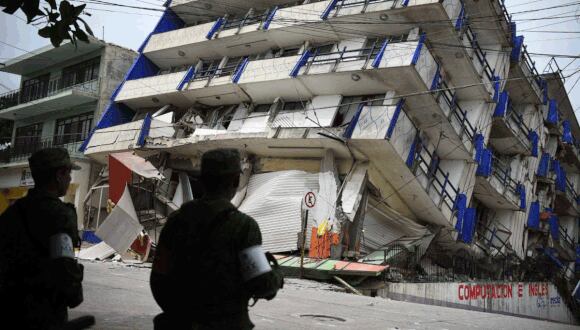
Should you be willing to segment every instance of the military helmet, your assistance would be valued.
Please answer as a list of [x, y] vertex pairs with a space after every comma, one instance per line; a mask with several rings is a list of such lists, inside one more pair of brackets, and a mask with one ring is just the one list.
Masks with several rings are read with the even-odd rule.
[[201, 172], [202, 176], [205, 175], [215, 176], [241, 173], [241, 164], [240, 153], [235, 149], [215, 149], [206, 152], [203, 154], [201, 162]]
[[39, 150], [33, 153], [31, 157], [28, 159], [30, 168], [32, 172], [41, 171], [48, 169], [53, 169], [63, 167], [68, 167], [74, 170], [79, 170], [82, 168], [71, 161], [68, 151], [63, 148], [57, 147], [55, 148], [47, 148]]

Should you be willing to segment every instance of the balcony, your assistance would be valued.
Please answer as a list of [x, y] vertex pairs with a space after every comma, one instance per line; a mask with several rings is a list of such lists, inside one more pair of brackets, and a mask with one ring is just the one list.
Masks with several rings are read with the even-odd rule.
[[61, 76], [50, 80], [0, 95], [0, 118], [12, 120], [17, 119], [22, 119], [68, 108], [98, 100], [99, 88], [99, 79], [90, 80], [78, 83], [74, 83], [75, 79], [64, 82]]
[[[560, 215], [580, 216], [580, 196], [577, 192], [576, 188], [565, 176], [565, 174], [557, 174], [556, 181], [556, 192], [555, 205], [554, 212]], [[563, 177], [559, 176], [562, 175]]]
[[83, 141], [86, 136], [82, 137], [77, 134], [70, 134], [66, 135], [60, 135], [46, 138], [38, 137], [34, 137], [16, 138], [14, 144], [10, 143], [6, 148], [0, 151], [0, 163], [27, 163], [30, 156], [35, 152], [43, 148], [60, 147], [67, 149], [71, 157], [84, 157], [84, 155], [80, 152], [78, 150]]
[[562, 123], [562, 130], [563, 132], [561, 137], [562, 145], [564, 151], [559, 158], [562, 162], [562, 164], [568, 172], [573, 173], [580, 173], [580, 142], [573, 135], [572, 131], [572, 127], [569, 120], [564, 120]]
[[[385, 36], [401, 35], [418, 26], [428, 33], [435, 32], [439, 35], [446, 33], [455, 34], [455, 22], [458, 18], [461, 10], [460, 0], [428, 1], [391, 0], [347, 1], [327, 0], [289, 7], [278, 6], [271, 0], [269, 10], [262, 6], [255, 7], [257, 11], [226, 17], [220, 17], [211, 22], [151, 35], [143, 54], [159, 67], [165, 68], [187, 64], [201, 59], [245, 56], [250, 53], [260, 53], [276, 47], [283, 48], [302, 44], [307, 38], [312, 44], [322, 44], [339, 40], [353, 39], [353, 30], [362, 35]], [[388, 23], [391, 19], [402, 24], [364, 24], [370, 21]], [[243, 4], [237, 4], [229, 9], [250, 6], [251, 1]], [[441, 21], [445, 24], [416, 24], [422, 22]], [[191, 12], [197, 8], [190, 8]]]
[[491, 130], [490, 141], [495, 150], [501, 154], [510, 155], [520, 154], [530, 156], [532, 148], [530, 138], [531, 131], [524, 122], [523, 116], [513, 108], [513, 105], [509, 98], [506, 91], [500, 95], [500, 99], [497, 104], [493, 117], [493, 125]]
[[507, 80], [506, 89], [509, 93], [513, 101], [519, 104], [544, 104], [544, 95], [545, 83], [541, 77], [535, 66], [535, 62], [531, 58], [526, 47], [523, 43], [523, 36], [516, 37], [516, 43], [511, 54], [511, 61], [509, 77], [514, 79]]
[[555, 247], [559, 254], [560, 259], [564, 261], [571, 262], [576, 262], [576, 246], [574, 238], [574, 233], [568, 232], [567, 228], [559, 224], [559, 239], [554, 243]]
[[490, 149], [484, 149], [479, 156], [479, 159], [474, 194], [483, 204], [492, 209], [497, 209], [520, 210], [522, 205], [520, 200], [522, 192], [519, 187], [518, 183], [512, 179], [510, 166], [495, 156]]
[[486, 1], [468, 0], [464, 2], [467, 13], [468, 12], [483, 18], [474, 20], [471, 25], [476, 32], [482, 36], [480, 40], [481, 44], [486, 46], [488, 45], [499, 44], [503, 47], [511, 46], [512, 40], [512, 36], [515, 32], [515, 23], [512, 22], [511, 17], [508, 13], [505, 4], [505, 0], [494, 0]]
[[350, 144], [363, 152], [370, 162], [376, 164], [378, 169], [393, 187], [402, 187], [396, 192], [420, 219], [426, 222], [449, 227], [452, 223], [454, 202], [459, 192], [449, 173], [441, 169], [439, 156], [434, 152], [435, 147], [427, 142], [426, 138], [422, 137], [417, 126], [412, 122], [408, 114], [408, 107], [404, 106], [406, 99], [398, 102], [396, 106], [360, 106], [356, 121], [350, 125], [345, 134], [351, 137]]

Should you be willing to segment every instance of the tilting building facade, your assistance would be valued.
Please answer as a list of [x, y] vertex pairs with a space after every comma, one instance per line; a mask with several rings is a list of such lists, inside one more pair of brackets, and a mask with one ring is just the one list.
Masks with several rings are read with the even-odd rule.
[[[214, 148], [238, 148], [246, 157], [241, 187], [233, 202], [259, 222], [266, 248], [276, 252], [297, 251], [306, 226], [306, 246], [311, 256], [337, 258], [358, 257], [379, 249], [384, 262], [394, 255], [387, 253], [392, 246], [420, 255], [417, 261], [427, 269], [454, 268], [458, 259], [473, 261], [487, 278], [496, 278], [499, 273], [514, 278], [533, 278], [531, 265], [546, 264], [558, 274], [572, 276], [577, 255], [580, 169], [579, 128], [559, 71], [539, 74], [502, 1], [329, 0], [323, 1], [167, 1], [165, 13], [153, 31], [147, 36], [129, 73], [113, 94], [109, 107], [83, 146], [85, 155], [105, 163], [109, 153], [134, 150], [157, 164], [166, 175], [172, 196], [181, 171], [195, 175], [200, 154]], [[316, 192], [316, 205], [305, 221], [303, 198], [308, 191]]]

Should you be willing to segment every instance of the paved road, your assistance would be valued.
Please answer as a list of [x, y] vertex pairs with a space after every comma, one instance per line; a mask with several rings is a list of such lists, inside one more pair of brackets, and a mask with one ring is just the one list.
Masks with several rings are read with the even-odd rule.
[[[579, 328], [556, 323], [500, 315], [387, 300], [380, 298], [362, 297], [335, 291], [333, 286], [304, 280], [289, 279], [284, 289], [280, 292], [275, 300], [268, 302], [261, 301], [251, 309], [251, 317], [257, 329], [425, 329], [465, 329], [469, 328], [486, 329], [580, 329]], [[150, 269], [130, 267], [118, 263], [106, 262], [104, 263], [85, 263], [85, 302], [71, 313], [71, 317], [90, 313], [96, 316], [98, 322], [92, 329], [152, 329], [152, 318], [160, 312], [151, 295], [148, 282]]]

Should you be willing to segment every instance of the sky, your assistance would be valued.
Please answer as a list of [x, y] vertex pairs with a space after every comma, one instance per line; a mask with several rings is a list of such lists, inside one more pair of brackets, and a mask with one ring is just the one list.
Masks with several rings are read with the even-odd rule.
[[[524, 35], [529, 53], [580, 55], [580, 0], [555, 0], [551, 1], [531, 0], [505, 0], [506, 5], [517, 25], [518, 35]], [[112, 7], [107, 5], [88, 4], [86, 10], [91, 16], [84, 16], [97, 37], [122, 46], [136, 50], [156, 24], [161, 13], [156, 11], [150, 11], [131, 8]], [[0, 64], [28, 51], [32, 51], [49, 44], [48, 40], [38, 36], [36, 27], [26, 24], [23, 13], [18, 11], [16, 15], [8, 15], [0, 12]], [[580, 83], [580, 72], [573, 76], [567, 78], [565, 84], [577, 117], [580, 117]], [[19, 88], [19, 76], [0, 72], [0, 94]], [[124, 5], [162, 9], [163, 0], [119, 0], [114, 2]], [[565, 76], [571, 75], [580, 68], [580, 59], [573, 61], [568, 58], [559, 58], [557, 61]], [[551, 57], [531, 55], [539, 72], [543, 73]], [[564, 7], [540, 10], [539, 9], [558, 6]], [[77, 5], [81, 3], [77, 1], [72, 2]]]

